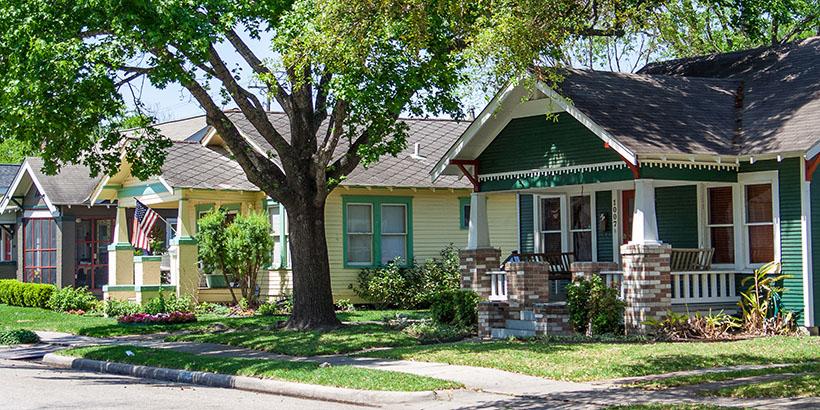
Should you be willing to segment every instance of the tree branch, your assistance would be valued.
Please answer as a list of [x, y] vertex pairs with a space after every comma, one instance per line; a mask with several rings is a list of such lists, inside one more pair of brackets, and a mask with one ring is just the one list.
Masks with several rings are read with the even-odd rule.
[[226, 33], [226, 37], [229, 41], [257, 75], [263, 75], [274, 80], [275, 86], [274, 96], [277, 102], [284, 109], [287, 114], [291, 114], [292, 109], [291, 102], [291, 97], [278, 81], [274, 79], [274, 75], [245, 43], [234, 30], [230, 30]]

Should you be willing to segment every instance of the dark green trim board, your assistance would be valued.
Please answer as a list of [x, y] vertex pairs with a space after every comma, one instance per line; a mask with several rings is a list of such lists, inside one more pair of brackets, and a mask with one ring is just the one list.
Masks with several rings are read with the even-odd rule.
[[613, 150], [605, 148], [600, 138], [569, 114], [563, 113], [550, 117], [539, 115], [513, 119], [505, 127], [478, 157], [481, 173], [486, 174], [546, 167], [552, 168], [595, 163], [621, 161], [619, 155]]
[[519, 236], [519, 251], [523, 253], [530, 253], [535, 251], [534, 203], [534, 196], [531, 194], [518, 194]]
[[468, 224], [469, 220], [465, 217], [466, 213], [465, 211], [465, 207], [470, 206], [471, 202], [471, 197], [460, 197], [459, 200], [459, 228], [465, 230], [469, 228]]
[[780, 233], [782, 272], [791, 276], [784, 281], [784, 287], [787, 289], [783, 296], [784, 308], [801, 313], [804, 311], [803, 297], [802, 220], [801, 197], [801, 163], [799, 158], [789, 158], [779, 163], [780, 225]]
[[639, 170], [641, 178], [664, 180], [675, 180], [705, 182], [737, 182], [737, 173], [733, 170], [721, 169], [723, 170], [713, 169], [681, 168], [665, 166], [641, 166]]
[[[402, 204], [406, 206], [407, 230], [406, 251], [407, 259], [405, 262], [405, 266], [409, 265], [413, 260], [413, 240], [412, 197], [386, 196], [352, 196], [342, 195], [342, 225], [343, 247], [343, 262], [345, 268], [369, 268], [376, 267], [381, 265], [381, 205], [388, 204]], [[372, 264], [349, 264], [347, 258], [348, 245], [347, 226], [347, 210], [348, 204], [369, 204], [373, 207], [371, 217], [373, 218], [372, 231]]]
[[[599, 191], [595, 193], [595, 221], [597, 225], [596, 237], [597, 245], [597, 255], [598, 261], [605, 262], [610, 262], [614, 261], [613, 254], [613, 240], [612, 217], [612, 195], [611, 191]], [[604, 227], [599, 223], [603, 214], [606, 220], [606, 226]]]
[[123, 250], [134, 250], [133, 246], [129, 243], [125, 243], [119, 242], [121, 243], [113, 243], [106, 248], [110, 251]]
[[195, 245], [197, 244], [197, 240], [193, 237], [188, 236], [184, 236], [182, 237], [175, 237], [171, 239], [171, 245]]
[[664, 243], [671, 244], [673, 248], [698, 248], [697, 188], [694, 184], [685, 186], [661, 187], [655, 189], [656, 213], [659, 239]]

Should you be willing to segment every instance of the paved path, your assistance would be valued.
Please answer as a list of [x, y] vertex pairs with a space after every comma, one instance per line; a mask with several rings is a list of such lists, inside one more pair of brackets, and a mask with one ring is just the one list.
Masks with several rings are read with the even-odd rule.
[[[448, 392], [451, 396], [448, 408], [480, 409], [487, 408], [601, 408], [605, 406], [653, 402], [670, 404], [691, 403], [704, 403], [722, 406], [737, 406], [749, 408], [794, 409], [811, 409], [820, 408], [820, 398], [799, 399], [766, 399], [744, 400], [728, 398], [700, 397], [692, 386], [659, 391], [651, 391], [622, 387], [623, 383], [646, 379], [715, 372], [711, 369], [672, 373], [641, 378], [630, 378], [591, 383], [577, 383], [557, 381], [487, 368], [410, 361], [352, 357], [343, 355], [304, 357], [297, 357], [217, 344], [186, 342], [165, 342], [159, 338], [146, 337], [123, 339], [97, 339], [50, 332], [37, 332], [45, 343], [56, 343], [74, 346], [115, 343], [167, 349], [203, 355], [297, 361], [326, 362], [335, 366], [348, 365], [381, 370], [389, 370], [458, 381], [471, 391]], [[740, 366], [717, 369], [722, 371], [755, 368], [760, 366]], [[424, 408], [438, 408], [436, 404]], [[453, 406], [457, 402], [463, 406]]]

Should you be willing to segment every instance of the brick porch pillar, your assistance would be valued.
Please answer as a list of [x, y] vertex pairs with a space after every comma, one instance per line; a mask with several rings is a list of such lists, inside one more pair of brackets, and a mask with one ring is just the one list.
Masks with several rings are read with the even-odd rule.
[[624, 322], [627, 333], [645, 333], [648, 327], [643, 323], [649, 319], [656, 319], [664, 317], [671, 306], [671, 275], [670, 271], [671, 245], [663, 244], [629, 244], [621, 246], [620, 251], [622, 256], [625, 306]]
[[489, 299], [491, 291], [490, 275], [485, 274], [489, 271], [498, 270], [500, 265], [501, 250], [493, 248], [482, 248], [484, 249], [463, 250], [459, 250], [461, 278], [461, 285], [462, 289], [470, 289], [478, 293], [482, 300]]

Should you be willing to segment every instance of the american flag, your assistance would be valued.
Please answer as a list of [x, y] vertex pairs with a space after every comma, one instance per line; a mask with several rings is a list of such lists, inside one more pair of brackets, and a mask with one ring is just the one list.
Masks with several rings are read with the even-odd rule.
[[139, 201], [137, 199], [132, 228], [132, 233], [131, 242], [134, 247], [139, 249], [148, 250], [150, 249], [150, 240], [149, 236], [154, 225], [159, 217], [157, 213]]

